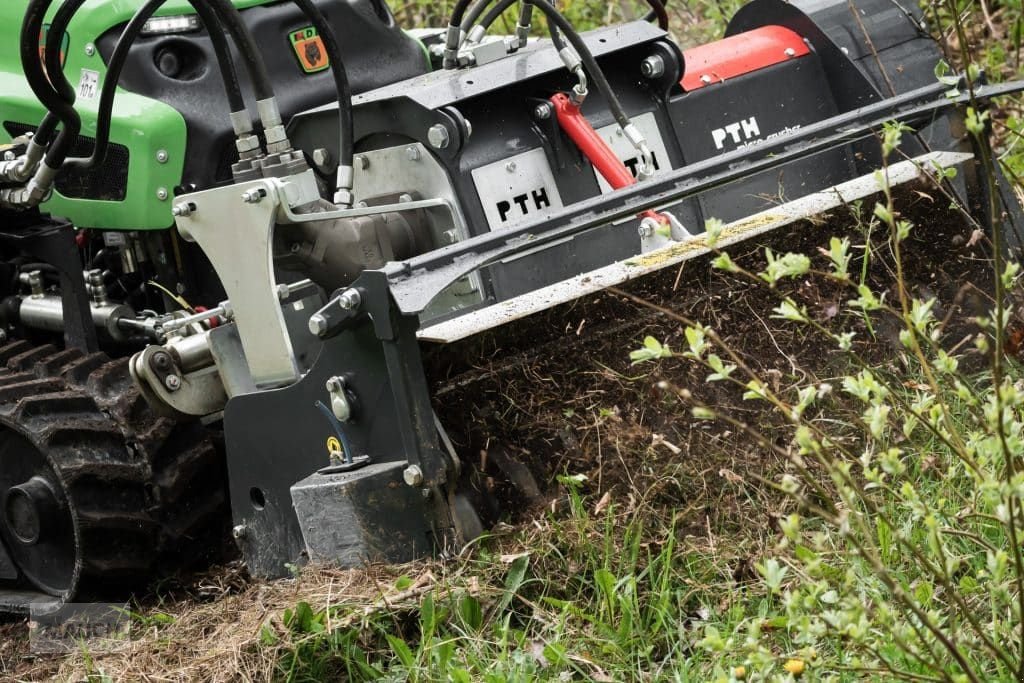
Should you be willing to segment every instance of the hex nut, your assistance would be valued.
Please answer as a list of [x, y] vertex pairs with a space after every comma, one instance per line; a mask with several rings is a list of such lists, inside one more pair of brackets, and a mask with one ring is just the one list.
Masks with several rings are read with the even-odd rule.
[[649, 56], [642, 61], [641, 66], [641, 72], [644, 77], [650, 79], [660, 78], [665, 72], [665, 66], [664, 59], [659, 55], [654, 54]]
[[410, 486], [418, 486], [422, 484], [423, 480], [423, 474], [421, 468], [416, 465], [409, 465], [403, 472], [403, 478], [406, 484]]
[[451, 137], [447, 127], [441, 124], [434, 124], [428, 131], [427, 140], [435, 149], [445, 149], [450, 145]]

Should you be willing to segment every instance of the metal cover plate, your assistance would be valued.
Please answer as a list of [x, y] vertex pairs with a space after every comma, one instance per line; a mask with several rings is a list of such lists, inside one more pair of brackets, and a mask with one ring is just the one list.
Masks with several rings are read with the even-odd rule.
[[[632, 118], [633, 124], [637, 127], [647, 140], [653, 156], [655, 168], [655, 175], [663, 174], [673, 168], [662, 136], [653, 113], [649, 112]], [[636, 177], [638, 168], [639, 156], [636, 150], [624, 134], [621, 127], [616, 123], [597, 129], [597, 133], [607, 142], [616, 155]], [[595, 168], [594, 173], [601, 189], [602, 194], [609, 194], [613, 189]]]
[[564, 206], [545, 152], [540, 147], [473, 170], [472, 175], [490, 229], [494, 230], [513, 226], [527, 220], [536, 220], [545, 214], [560, 209]]

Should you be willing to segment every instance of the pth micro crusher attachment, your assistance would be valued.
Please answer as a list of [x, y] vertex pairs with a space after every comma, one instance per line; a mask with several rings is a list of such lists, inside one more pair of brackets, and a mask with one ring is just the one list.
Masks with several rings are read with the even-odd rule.
[[[548, 0], [458, 0], [448, 26], [403, 32], [383, 0], [91, 0], [6, 0], [0, 18], [10, 35], [0, 48], [0, 403], [0, 610], [20, 612], [146, 578], [216, 550], [229, 527], [251, 573], [271, 578], [306, 560], [356, 566], [369, 561], [399, 562], [454, 550], [482, 531], [470, 460], [456, 450], [436, 416], [422, 354], [707, 252], [702, 236], [708, 218], [726, 222], [726, 245], [880, 192], [881, 171], [890, 186], [935, 174], [982, 226], [998, 221], [1015, 246], [1024, 223], [1014, 191], [965, 126], [967, 111], [1023, 86], [935, 77], [942, 55], [914, 5], [900, 0], [753, 0], [734, 16], [721, 40], [684, 51], [669, 38], [665, 5], [653, 0], [648, 19], [579, 34]], [[900, 159], [883, 160], [877, 134], [891, 121], [905, 125]], [[517, 12], [514, 35], [494, 36], [488, 29], [505, 10]], [[536, 38], [540, 15], [551, 33]], [[991, 197], [986, 172], [999, 179]]]

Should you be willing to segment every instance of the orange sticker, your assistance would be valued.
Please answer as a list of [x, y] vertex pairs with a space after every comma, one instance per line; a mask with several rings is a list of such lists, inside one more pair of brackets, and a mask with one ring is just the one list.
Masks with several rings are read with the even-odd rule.
[[290, 41], [301, 66], [306, 74], [310, 74], [320, 72], [330, 67], [330, 61], [323, 40], [314, 27], [309, 27], [295, 31], [290, 34]]

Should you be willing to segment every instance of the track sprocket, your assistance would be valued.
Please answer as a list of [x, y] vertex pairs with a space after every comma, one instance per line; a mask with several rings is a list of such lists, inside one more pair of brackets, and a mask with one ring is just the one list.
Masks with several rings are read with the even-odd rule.
[[197, 422], [183, 423], [153, 415], [131, 380], [127, 360], [112, 360], [103, 354], [87, 354], [19, 341], [0, 347], [0, 544], [0, 552], [17, 567], [17, 578], [0, 579], [0, 612], [26, 612], [33, 601], [59, 603], [77, 597], [107, 595], [112, 587], [122, 596], [131, 588], [218, 550], [229, 515], [224, 460], [207, 430]]

